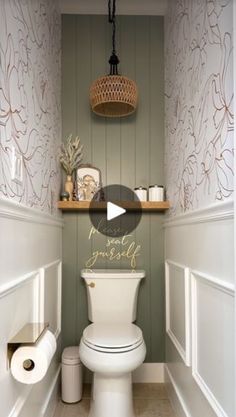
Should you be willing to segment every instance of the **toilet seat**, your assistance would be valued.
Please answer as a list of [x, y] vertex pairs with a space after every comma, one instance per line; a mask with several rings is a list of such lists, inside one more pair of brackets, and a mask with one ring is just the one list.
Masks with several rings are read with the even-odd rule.
[[137, 326], [133, 324], [109, 324], [93, 323], [85, 328], [82, 339], [85, 344], [90, 348], [94, 350], [106, 353], [121, 353], [130, 351], [135, 349], [143, 343], [143, 337], [141, 329]]

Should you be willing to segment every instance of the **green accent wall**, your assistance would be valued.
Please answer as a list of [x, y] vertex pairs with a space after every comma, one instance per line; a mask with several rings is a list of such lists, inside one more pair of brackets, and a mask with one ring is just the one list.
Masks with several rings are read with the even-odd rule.
[[[124, 119], [105, 119], [91, 113], [89, 105], [89, 87], [93, 80], [109, 72], [108, 60], [111, 52], [111, 29], [106, 16], [64, 15], [62, 19], [62, 70], [63, 80], [62, 89], [63, 137], [65, 138], [71, 133], [80, 137], [84, 147], [84, 163], [90, 163], [101, 169], [103, 185], [122, 184], [131, 188], [141, 185], [148, 187], [152, 183], [164, 184], [163, 166], [164, 150], [164, 96], [163, 17], [131, 16], [119, 16], [117, 24], [117, 52], [121, 62], [119, 70], [123, 74], [137, 81], [139, 92], [139, 103], [137, 113]], [[140, 223], [130, 238], [141, 247], [140, 255], [137, 259], [137, 268], [145, 269], [147, 276], [142, 282], [139, 294], [137, 324], [142, 328], [147, 347], [146, 362], [164, 362], [164, 266], [163, 213], [144, 213]], [[88, 213], [64, 213], [65, 226], [63, 233], [63, 283], [62, 336], [64, 345], [78, 344], [84, 327], [88, 324], [86, 290], [80, 275], [80, 270], [85, 267], [86, 261], [96, 250], [105, 251], [108, 239], [102, 235], [95, 235], [89, 241], [88, 236], [92, 225]], [[111, 261], [99, 258], [94, 268], [130, 268], [130, 261], [124, 258]]]

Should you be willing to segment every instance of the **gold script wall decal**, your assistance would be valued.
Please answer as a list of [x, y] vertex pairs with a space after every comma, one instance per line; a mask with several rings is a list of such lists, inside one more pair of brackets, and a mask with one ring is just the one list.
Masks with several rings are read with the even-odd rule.
[[[137, 244], [136, 243], [131, 234], [126, 234], [119, 238], [115, 237], [107, 237], [107, 242], [105, 246], [104, 250], [96, 250], [92, 252], [92, 254], [85, 264], [87, 268], [92, 268], [96, 263], [100, 259], [111, 261], [118, 261], [122, 259], [127, 259], [129, 262], [132, 269], [135, 269], [137, 264], [137, 257], [140, 256], [141, 249], [141, 245]], [[91, 227], [88, 238], [90, 240], [97, 235], [101, 235], [101, 229], [103, 232], [108, 229], [106, 229], [103, 221], [100, 221], [97, 228], [93, 226]], [[114, 234], [114, 236], [116, 232], [114, 229], [113, 231], [109, 230], [109, 234]]]

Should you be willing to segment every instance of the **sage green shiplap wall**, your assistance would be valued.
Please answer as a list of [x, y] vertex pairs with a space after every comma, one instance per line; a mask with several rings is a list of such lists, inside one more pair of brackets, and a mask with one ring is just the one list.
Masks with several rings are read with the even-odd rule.
[[[136, 80], [139, 90], [139, 105], [137, 113], [128, 118], [111, 120], [97, 117], [90, 112], [88, 97], [89, 87], [93, 80], [109, 71], [107, 62], [110, 52], [110, 30], [106, 16], [85, 16], [63, 15], [62, 49], [62, 72], [63, 76], [62, 95], [63, 121], [63, 136], [67, 137], [70, 133], [79, 135], [84, 145], [84, 161], [101, 168], [103, 185], [120, 183], [131, 188], [140, 185], [147, 186], [154, 183], [163, 184], [164, 106], [163, 45], [163, 17], [123, 16], [118, 17], [117, 51], [121, 62], [120, 69], [123, 74]], [[133, 233], [133, 240], [142, 247], [141, 254], [137, 260], [137, 268], [146, 269], [147, 276], [140, 288], [137, 323], [143, 330], [147, 348], [146, 362], [164, 362], [164, 285], [163, 232], [162, 228], [163, 214], [156, 213], [150, 214], [144, 213], [138, 227]], [[63, 334], [64, 345], [78, 343], [83, 329], [88, 324], [86, 294], [79, 272], [85, 266], [85, 262], [95, 250], [104, 250], [107, 242], [103, 235], [97, 235], [91, 240], [87, 240], [91, 224], [87, 213], [66, 213], [63, 241]], [[130, 267], [129, 260], [124, 260], [111, 262], [99, 260], [95, 267]]]

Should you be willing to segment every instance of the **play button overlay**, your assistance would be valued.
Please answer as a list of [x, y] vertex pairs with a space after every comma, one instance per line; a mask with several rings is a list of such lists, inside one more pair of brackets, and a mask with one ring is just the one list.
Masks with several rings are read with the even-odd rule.
[[[125, 186], [117, 184], [113, 184], [102, 188], [95, 194], [90, 204], [89, 213], [90, 219], [93, 226], [93, 232], [90, 236], [100, 233], [106, 236], [113, 237], [121, 237], [127, 235], [131, 235], [138, 225], [141, 219], [142, 213], [142, 209], [141, 204], [136, 195], [131, 189]], [[102, 201], [102, 211], [100, 208], [100, 201]], [[135, 202], [135, 208], [134, 205], [134, 200]]]
[[109, 221], [115, 218], [120, 216], [125, 213], [126, 213], [126, 209], [124, 209], [121, 207], [113, 203], [109, 202], [107, 204], [107, 220]]

